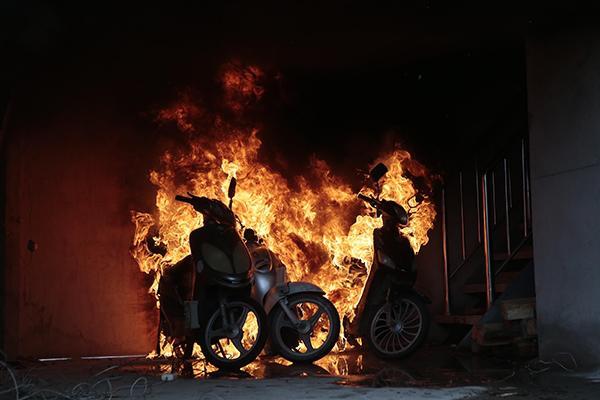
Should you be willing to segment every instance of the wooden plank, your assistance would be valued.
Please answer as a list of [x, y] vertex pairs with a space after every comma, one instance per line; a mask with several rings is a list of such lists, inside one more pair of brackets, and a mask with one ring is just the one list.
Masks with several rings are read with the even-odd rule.
[[501, 302], [500, 306], [502, 313], [503, 318], [506, 320], [512, 320], [531, 319], [535, 318], [535, 298], [519, 298], [521, 299], [506, 300]]
[[522, 331], [523, 336], [528, 338], [537, 336], [537, 330], [536, 319], [532, 318], [533, 319], [524, 319], [520, 321], [521, 325]]
[[503, 322], [497, 322], [477, 324], [473, 327], [472, 334], [472, 339], [482, 346], [493, 345], [501, 345], [514, 342], [513, 341], [522, 335], [521, 323], [512, 323], [512, 321], [505, 321]]
[[502, 332], [504, 328], [504, 323], [487, 323], [485, 324], [477, 324], [473, 327], [472, 332], [472, 339], [478, 344], [482, 345], [488, 340], [496, 337], [503, 336]]

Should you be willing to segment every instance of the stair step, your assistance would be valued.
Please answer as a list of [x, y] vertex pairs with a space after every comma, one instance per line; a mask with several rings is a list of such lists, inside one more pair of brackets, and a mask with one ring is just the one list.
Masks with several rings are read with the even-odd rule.
[[[503, 293], [511, 282], [520, 274], [520, 271], [502, 271], [496, 278], [495, 286], [496, 290], [496, 293]], [[484, 293], [485, 291], [485, 283], [468, 283], [463, 286], [463, 293], [471, 294]]]
[[436, 315], [434, 318], [435, 321], [440, 324], [446, 324], [467, 325], [476, 325], [483, 315], [478, 314], [474, 315]]
[[[473, 283], [471, 284], [465, 284], [463, 287], [463, 293], [470, 294], [476, 294], [485, 292], [485, 284], [481, 283]], [[504, 282], [497, 282], [495, 285], [495, 293], [503, 293], [506, 289], [510, 283]]]
[[[525, 247], [521, 249], [511, 258], [514, 260], [528, 260], [533, 259], [533, 248], [531, 247]], [[507, 259], [509, 255], [507, 254], [509, 253], [494, 253], [493, 257], [495, 261], [502, 261]]]

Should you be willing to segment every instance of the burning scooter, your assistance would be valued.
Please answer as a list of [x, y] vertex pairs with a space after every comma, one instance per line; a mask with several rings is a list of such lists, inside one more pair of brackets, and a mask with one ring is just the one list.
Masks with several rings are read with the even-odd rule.
[[[268, 320], [262, 305], [251, 297], [253, 277], [252, 259], [236, 228], [236, 215], [220, 201], [190, 194], [186, 196], [176, 196], [176, 200], [188, 203], [204, 216], [204, 225], [190, 233], [190, 244], [191, 254], [167, 270], [159, 282], [158, 292], [161, 303], [161, 329], [171, 340], [177, 354], [184, 358], [191, 357], [194, 343], [199, 343], [206, 360], [220, 369], [238, 369], [253, 361], [262, 351], [268, 336]], [[231, 200], [235, 193], [235, 180], [229, 185], [229, 196]]]
[[[245, 229], [239, 220], [244, 232], [245, 243], [244, 250], [249, 249], [251, 254], [251, 265], [245, 275], [244, 284], [250, 279], [252, 286], [243, 286], [244, 295], [252, 295], [252, 309], [260, 303], [262, 312], [268, 314], [271, 351], [293, 362], [312, 362], [321, 358], [331, 351], [338, 339], [340, 330], [339, 314], [322, 289], [315, 285], [305, 282], [289, 282], [285, 266], [264, 244], [251, 229]], [[193, 310], [184, 315], [184, 307], [193, 308], [209, 300], [212, 294], [193, 290], [194, 274], [199, 270], [197, 259], [208, 256], [209, 260], [203, 261], [202, 270], [212, 261], [215, 268], [222, 272], [227, 260], [221, 254], [218, 258], [201, 252], [208, 247], [192, 239], [192, 232], [191, 239], [192, 254], [167, 269], [160, 280], [158, 290], [161, 307], [161, 318], [160, 329], [168, 338], [177, 356], [184, 359], [191, 357], [195, 339], [186, 325], [185, 318], [197, 314]], [[237, 182], [233, 177], [229, 186], [229, 208], [219, 201], [194, 196], [188, 197], [177, 196], [179, 200], [193, 204], [196, 209], [211, 220], [222, 221], [231, 242], [235, 242], [235, 249], [231, 252], [224, 252], [231, 256], [228, 262], [237, 270], [236, 259], [243, 259], [245, 264], [245, 253], [238, 248], [238, 232], [234, 232], [237, 218], [231, 210]], [[231, 368], [245, 365], [242, 361], [234, 362], [216, 358], [214, 352], [200, 341], [202, 349], [209, 362], [221, 368]], [[228, 346], [216, 347], [217, 354], [230, 357], [226, 350], [235, 350]], [[260, 341], [264, 346], [262, 334], [267, 330], [259, 315]], [[198, 243], [200, 255], [194, 254], [194, 243]], [[260, 351], [258, 345], [250, 354], [256, 357]], [[184, 301], [194, 293], [194, 301]], [[252, 361], [248, 354], [243, 362]], [[227, 287], [228, 282], [220, 280]], [[199, 325], [192, 322], [193, 327]]]
[[270, 343], [272, 352], [281, 356], [290, 361], [300, 363], [308, 363], [318, 360], [330, 352], [338, 340], [340, 329], [340, 322], [339, 315], [335, 307], [325, 296], [325, 292], [316, 285], [306, 282], [289, 282], [286, 267], [273, 252], [269, 250], [262, 239], [258, 238], [253, 229], [244, 229], [244, 237], [253, 259], [254, 278], [253, 297], [263, 305], [269, 317], [270, 327]]
[[[394, 201], [380, 199], [380, 190], [379, 181], [388, 171], [387, 167], [380, 163], [371, 170], [369, 174], [377, 192], [375, 197], [359, 193], [358, 197], [374, 208], [383, 219], [383, 226], [374, 230], [373, 235], [374, 256], [364, 289], [356, 309], [356, 316], [349, 326], [350, 334], [354, 337], [362, 337], [368, 349], [381, 358], [402, 358], [411, 354], [420, 346], [427, 335], [430, 321], [430, 316], [425, 304], [428, 301], [413, 289], [416, 278], [415, 254], [407, 238], [402, 235], [398, 228], [408, 224], [411, 214]], [[423, 194], [417, 194], [411, 200], [416, 201], [418, 205], [423, 198]]]

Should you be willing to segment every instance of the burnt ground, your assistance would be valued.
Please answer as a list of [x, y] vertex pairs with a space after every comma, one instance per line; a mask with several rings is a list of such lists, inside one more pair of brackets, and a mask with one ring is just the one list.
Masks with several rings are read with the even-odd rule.
[[[532, 360], [513, 361], [496, 357], [475, 356], [445, 347], [425, 348], [406, 361], [386, 362], [355, 352], [330, 355], [313, 366], [292, 365], [278, 358], [264, 357], [236, 373], [223, 373], [213, 370], [201, 360], [185, 364], [173, 360], [136, 358], [127, 359], [73, 360], [46, 362], [24, 362], [12, 365], [11, 369], [19, 385], [19, 399], [41, 398], [69, 398], [81, 400], [126, 398], [215, 400], [222, 399], [318, 399], [322, 398], [365, 399], [409, 398], [414, 399], [554, 399], [600, 399], [600, 375], [580, 372], [569, 358], [548, 363]], [[14, 391], [7, 392], [15, 385], [4, 369], [0, 389], [0, 398], [17, 399]], [[162, 381], [172, 377], [174, 381]]]

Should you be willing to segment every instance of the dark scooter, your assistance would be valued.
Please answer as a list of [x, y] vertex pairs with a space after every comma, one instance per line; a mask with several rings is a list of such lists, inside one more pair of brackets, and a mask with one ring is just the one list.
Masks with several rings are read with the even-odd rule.
[[[407, 238], [402, 235], [398, 228], [408, 225], [410, 214], [396, 202], [379, 198], [380, 192], [379, 181], [388, 171], [387, 167], [380, 163], [371, 170], [369, 175], [376, 188], [376, 198], [359, 193], [358, 197], [374, 208], [383, 219], [383, 226], [374, 230], [373, 235], [374, 253], [372, 265], [363, 292], [356, 309], [356, 317], [349, 325], [350, 334], [355, 338], [360, 336], [367, 348], [381, 358], [403, 358], [413, 353], [423, 342], [428, 333], [430, 316], [425, 304], [428, 300], [415, 291], [413, 287], [416, 277], [415, 254]], [[418, 202], [422, 201], [422, 195], [418, 194], [414, 200]]]
[[[176, 200], [190, 204], [205, 218], [203, 226], [193, 231], [189, 238], [191, 254], [167, 270], [159, 282], [158, 292], [161, 305], [161, 329], [171, 341], [177, 354], [183, 358], [191, 357], [194, 343], [199, 343], [203, 353], [208, 362], [221, 369], [238, 369], [252, 362], [261, 352], [268, 337], [268, 319], [262, 305], [252, 298], [253, 269], [251, 256], [236, 228], [236, 215], [221, 201], [188, 194], [188, 196], [176, 196]], [[228, 195], [232, 199], [235, 193], [235, 180], [231, 180]]]

